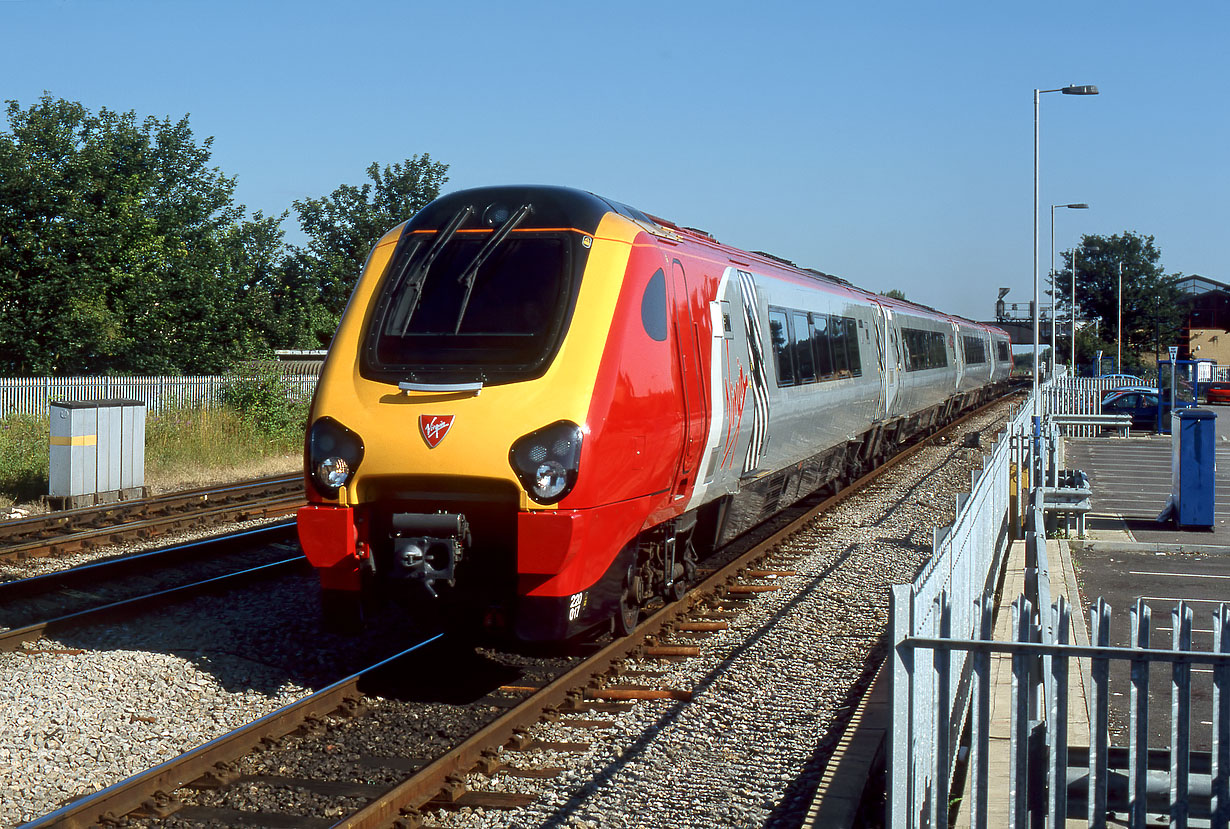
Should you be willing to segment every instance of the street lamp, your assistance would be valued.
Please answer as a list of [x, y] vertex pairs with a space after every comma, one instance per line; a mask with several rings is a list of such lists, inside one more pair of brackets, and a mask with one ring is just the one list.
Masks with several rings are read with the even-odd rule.
[[[1056, 311], [1057, 289], [1055, 282], [1055, 246], [1054, 242], [1055, 208], [1088, 209], [1090, 205], [1083, 203], [1069, 203], [1071, 204], [1051, 205], [1051, 263], [1050, 267], [1052, 296], [1051, 303], [1051, 355], [1052, 363], [1057, 362], [1056, 339], [1056, 330], [1057, 320]], [[1074, 338], [1075, 334], [1075, 269], [1073, 265], [1072, 284], [1073, 305], [1072, 316], [1072, 326], [1073, 356], [1075, 352]], [[1075, 374], [1075, 361], [1074, 355], [1070, 365], [1073, 374]]]
[[1071, 316], [1071, 365], [1074, 376], [1076, 369], [1075, 325], [1076, 319], [1075, 309], [1076, 301], [1076, 260], [1077, 252], [1075, 244], [1072, 249], [1071, 264], [1072, 277]]
[[1122, 283], [1123, 263], [1121, 259], [1118, 264], [1118, 299], [1117, 304], [1118, 308], [1117, 313], [1117, 349], [1116, 372], [1123, 373], [1122, 362]]
[[1044, 93], [1060, 92], [1066, 95], [1098, 95], [1098, 87], [1091, 85], [1072, 85], [1067, 87], [1045, 90], [1034, 89], [1033, 93], [1034, 113], [1034, 191], [1033, 224], [1033, 375], [1034, 417], [1040, 417], [1039, 382], [1039, 277], [1038, 269], [1039, 259], [1038, 240], [1039, 232], [1039, 130], [1040, 95]]

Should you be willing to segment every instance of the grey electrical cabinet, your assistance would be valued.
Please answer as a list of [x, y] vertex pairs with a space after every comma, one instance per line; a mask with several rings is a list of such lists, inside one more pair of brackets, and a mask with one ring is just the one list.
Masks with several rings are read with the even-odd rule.
[[132, 400], [103, 400], [99, 401], [56, 402], [50, 403], [50, 443], [49, 502], [55, 508], [72, 508], [144, 497], [145, 404]]

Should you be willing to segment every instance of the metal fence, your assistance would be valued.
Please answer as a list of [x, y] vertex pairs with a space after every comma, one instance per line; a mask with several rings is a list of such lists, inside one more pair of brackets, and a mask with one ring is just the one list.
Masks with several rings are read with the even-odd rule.
[[[988, 826], [991, 660], [994, 653], [1011, 655], [1010, 739], [1006, 788], [1009, 827], [1064, 826], [1067, 819], [1085, 819], [1093, 827], [1106, 827], [1108, 811], [1126, 814], [1128, 826], [1143, 827], [1148, 815], [1162, 815], [1173, 826], [1186, 827], [1192, 818], [1217, 829], [1228, 829], [1230, 810], [1230, 605], [1221, 604], [1212, 616], [1213, 649], [1192, 650], [1192, 612], [1182, 603], [1173, 612], [1171, 648], [1149, 648], [1149, 609], [1139, 602], [1131, 615], [1131, 647], [1110, 647], [1110, 609], [1101, 599], [1091, 611], [1092, 645], [1074, 645], [1067, 642], [1072, 612], [1063, 598], [1051, 601], [1043, 500], [1046, 483], [1052, 486], [1063, 439], [1045, 419], [1033, 434], [1031, 400], [1011, 423], [968, 497], [960, 500], [956, 526], [981, 526], [963, 545], [983, 546], [972, 558], [988, 563], [987, 579], [962, 575], [969, 552], [944, 547], [953, 530], [937, 534], [936, 556], [914, 583], [892, 588], [893, 708], [889, 817], [891, 827], [946, 827], [953, 771], [960, 750], [957, 737], [968, 723], [970, 801], [961, 807], [973, 828]], [[1012, 641], [992, 641], [994, 577], [1002, 566], [1004, 538], [999, 526], [1015, 529], [1017, 514], [1023, 518], [1026, 546], [1026, 594], [1012, 603]], [[1170, 749], [1162, 751], [1148, 749], [1150, 667], [1170, 665]], [[1196, 665], [1210, 666], [1213, 684], [1208, 736], [1212, 750], [1198, 753], [1191, 749], [1191, 673]], [[1111, 665], [1126, 662], [1129, 687], [1117, 692], [1129, 696], [1129, 746], [1108, 747]], [[1070, 663], [1087, 659], [1089, 682], [1088, 734], [1068, 735]], [[1020, 481], [1017, 499], [1010, 499], [1007, 484], [988, 475], [1002, 451], [1008, 461], [1007, 481]], [[1000, 497], [977, 493], [978, 484], [991, 481], [1005, 493]], [[1049, 401], [1064, 401], [1066, 392], [1045, 385], [1042, 392]]]
[[[957, 516], [952, 526], [935, 532], [932, 559], [911, 584], [893, 587], [893, 632], [896, 640], [980, 638], [983, 621], [973, 600], [992, 596], [1011, 537], [1010, 519], [1012, 472], [1033, 467], [1020, 461], [1026, 446], [1031, 409], [1027, 405], [1010, 421], [981, 469], [972, 475], [970, 494], [958, 497]], [[939, 825], [947, 813], [947, 792], [955, 757], [954, 749], [970, 701], [972, 672], [967, 651], [897, 646], [893, 655], [894, 718], [890, 764], [891, 793], [890, 800], [891, 825]], [[915, 681], [920, 676], [932, 681]]]
[[[22, 414], [39, 416], [46, 415], [50, 402], [128, 399], [143, 402], [150, 413], [177, 408], [206, 408], [218, 405], [227, 386], [235, 382], [237, 375], [223, 376], [101, 376], [0, 378], [0, 416]], [[315, 389], [318, 375], [307, 373], [283, 373], [281, 378], [289, 394], [299, 398], [311, 397]]]
[[[1061, 377], [1040, 386], [1041, 410], [1044, 416], [1088, 417], [1101, 415], [1101, 401], [1107, 391], [1122, 386], [1122, 382], [1104, 378], [1074, 377]], [[1063, 427], [1063, 431], [1066, 436], [1092, 437], [1096, 434], [1099, 427], [1091, 424], [1070, 424]]]

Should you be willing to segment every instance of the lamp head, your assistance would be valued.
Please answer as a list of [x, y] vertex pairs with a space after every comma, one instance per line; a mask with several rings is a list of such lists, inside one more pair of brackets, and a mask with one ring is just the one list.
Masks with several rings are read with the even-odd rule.
[[1089, 205], [1084, 203], [1076, 203], [1074, 204], [1068, 204], [1064, 206], [1070, 209], [1089, 209]]
[[1099, 94], [1098, 88], [1094, 85], [1074, 85], [1065, 87], [1060, 90], [1063, 94], [1070, 95], [1095, 95]]

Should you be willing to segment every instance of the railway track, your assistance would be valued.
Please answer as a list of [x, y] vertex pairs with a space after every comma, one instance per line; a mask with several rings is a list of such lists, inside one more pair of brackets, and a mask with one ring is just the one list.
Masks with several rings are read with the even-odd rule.
[[[607, 717], [625, 713], [635, 700], [667, 700], [673, 705], [687, 705], [696, 689], [662, 684], [670, 664], [698, 656], [705, 638], [729, 629], [742, 608], [778, 591], [781, 582], [796, 575], [780, 546], [793, 535], [942, 437], [942, 433], [918, 444], [830, 498], [800, 511], [709, 573], [678, 602], [662, 606], [647, 616], [632, 636], [610, 642], [553, 677], [496, 683], [478, 693], [476, 705], [505, 710], [466, 738], [433, 757], [382, 757], [362, 752], [338, 779], [289, 773], [252, 775], [243, 770], [255, 747], [262, 746], [270, 758], [259, 763], [264, 768], [335, 768], [327, 754], [346, 750], [345, 725], [362, 719], [365, 685], [381, 684], [374, 675], [389, 672], [389, 663], [382, 663], [178, 758], [65, 807], [26, 826], [85, 826], [105, 816], [129, 815], [143, 823], [165, 819], [171, 824], [190, 825], [206, 820], [233, 826], [248, 819], [224, 795], [236, 783], [309, 793], [300, 797], [316, 803], [316, 817], [300, 814], [266, 815], [264, 819], [298, 821], [293, 824], [348, 827], [429, 825], [433, 810], [524, 808], [528, 797], [494, 787], [475, 792], [472, 774], [543, 777], [562, 772], [548, 761], [510, 762], [508, 758], [526, 751], [565, 753], [585, 750], [585, 741], [536, 741], [530, 731], [546, 720], [584, 732], [611, 727]], [[413, 661], [429, 646], [425, 640], [398, 657], [407, 661], [402, 673], [440, 672], [443, 684], [448, 671]], [[313, 745], [321, 755], [312, 760], [280, 758], [284, 744]], [[854, 668], [864, 680], [874, 672], [874, 655]], [[975, 412], [948, 426], [944, 432], [955, 430]], [[355, 764], [365, 770], [357, 783]], [[923, 546], [906, 538], [906, 546]]]
[[238, 484], [189, 490], [145, 499], [57, 512], [0, 522], [0, 563], [75, 553], [136, 540], [146, 540], [199, 527], [293, 514], [303, 502], [301, 475], [268, 477]]
[[29, 578], [0, 583], [0, 626], [0, 652], [15, 650], [27, 642], [76, 628], [127, 617], [210, 591], [224, 590], [296, 568], [306, 571], [308, 567], [294, 543], [295, 529], [293, 522], [284, 523], [98, 562]]

